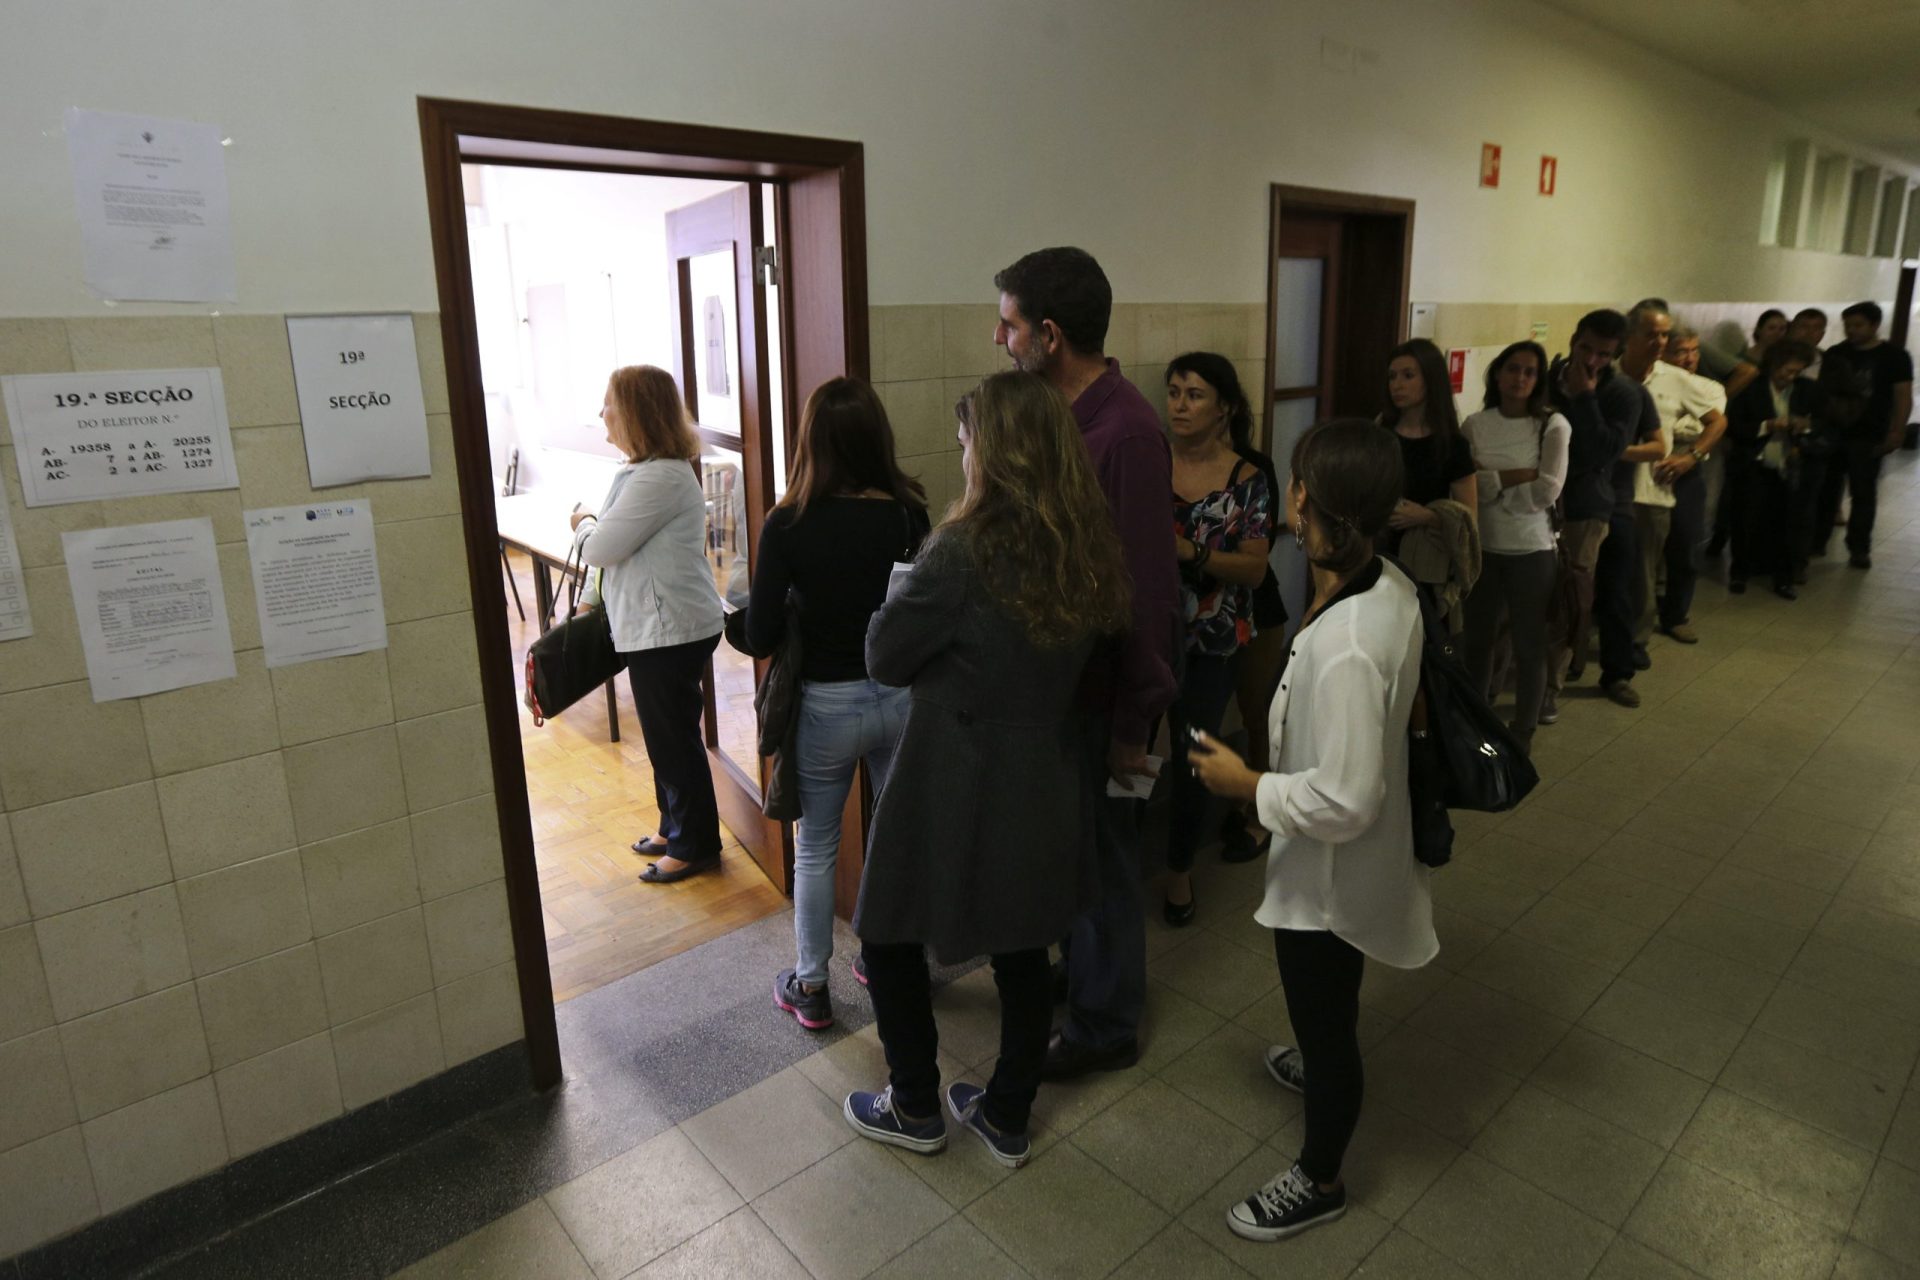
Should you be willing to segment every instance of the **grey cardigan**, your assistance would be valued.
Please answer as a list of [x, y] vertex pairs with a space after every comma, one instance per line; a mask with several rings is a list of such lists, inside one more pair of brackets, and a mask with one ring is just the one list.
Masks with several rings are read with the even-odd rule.
[[853, 929], [867, 942], [928, 944], [942, 962], [1049, 945], [1066, 934], [1074, 917], [1092, 900], [1094, 889], [1093, 803], [1098, 779], [1090, 777], [1090, 757], [1104, 758], [1104, 733], [1075, 708], [1075, 694], [1092, 642], [1054, 651], [1033, 646], [1020, 623], [988, 594], [959, 535], [936, 531], [903, 584], [870, 620], [865, 651], [872, 679], [913, 690], [910, 711], [876, 810]]

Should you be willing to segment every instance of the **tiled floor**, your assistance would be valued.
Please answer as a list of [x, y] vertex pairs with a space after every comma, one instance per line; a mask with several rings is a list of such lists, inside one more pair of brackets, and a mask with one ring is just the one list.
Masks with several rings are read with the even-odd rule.
[[[1300, 1139], [1299, 1101], [1266, 1078], [1257, 1054], [1289, 1030], [1266, 936], [1249, 918], [1261, 870], [1209, 864], [1198, 882], [1202, 926], [1175, 932], [1154, 923], [1145, 1061], [1132, 1070], [1041, 1092], [1034, 1162], [1010, 1175], [961, 1134], [942, 1156], [924, 1158], [856, 1140], [838, 1115], [845, 1090], [883, 1082], [886, 1070], [870, 1026], [736, 1090], [636, 1133], [491, 1223], [416, 1264], [407, 1276], [668, 1277], [1012, 1276], [1721, 1277], [1920, 1276], [1920, 796], [1920, 474], [1907, 454], [1885, 480], [1884, 529], [1870, 575], [1824, 561], [1797, 605], [1702, 584], [1697, 649], [1658, 642], [1639, 713], [1573, 696], [1538, 744], [1546, 784], [1515, 814], [1463, 822], [1458, 860], [1434, 879], [1444, 949], [1437, 964], [1415, 973], [1370, 966], [1362, 999], [1369, 1096], [1346, 1172], [1355, 1202], [1344, 1220], [1280, 1245], [1245, 1245], [1225, 1231], [1223, 1211], [1288, 1162]], [[992, 1056], [998, 1018], [990, 977], [976, 970], [937, 997], [947, 1067], [979, 1077]], [[741, 1043], [788, 1034], [744, 998], [726, 1021], [658, 1032], [722, 1072]], [[575, 1067], [595, 1089], [630, 1069], [619, 1053]]]

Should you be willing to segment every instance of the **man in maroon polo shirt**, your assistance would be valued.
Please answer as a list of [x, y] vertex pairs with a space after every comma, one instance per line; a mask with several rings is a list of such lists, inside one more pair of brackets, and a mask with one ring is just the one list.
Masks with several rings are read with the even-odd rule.
[[1178, 583], [1171, 520], [1171, 460], [1158, 412], [1102, 353], [1113, 304], [1110, 283], [1092, 256], [1077, 248], [1050, 248], [1026, 255], [994, 277], [1000, 296], [995, 338], [1020, 369], [1046, 377], [1068, 398], [1112, 512], [1132, 582], [1132, 626], [1118, 645], [1094, 658], [1085, 685], [1095, 724], [1090, 733], [1089, 785], [1098, 786], [1096, 834], [1103, 896], [1078, 920], [1064, 945], [1069, 1008], [1065, 1025], [1049, 1045], [1043, 1078], [1059, 1079], [1132, 1065], [1138, 1058], [1138, 1031], [1146, 992], [1145, 937], [1136, 801], [1109, 798], [1105, 782], [1149, 775], [1145, 757], [1154, 725], [1175, 697], [1174, 658], [1179, 621]]

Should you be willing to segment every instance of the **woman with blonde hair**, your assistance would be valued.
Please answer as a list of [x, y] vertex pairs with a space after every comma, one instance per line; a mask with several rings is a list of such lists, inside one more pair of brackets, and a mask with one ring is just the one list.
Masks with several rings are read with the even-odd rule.
[[582, 562], [602, 570], [601, 591], [616, 650], [624, 655], [654, 781], [660, 828], [634, 845], [636, 852], [660, 855], [639, 877], [647, 883], [669, 883], [718, 866], [722, 849], [717, 807], [702, 730], [704, 699], [701, 682], [722, 631], [722, 607], [706, 557], [705, 501], [697, 471], [700, 447], [673, 375], [654, 366], [626, 366], [611, 374], [601, 413], [609, 441], [628, 458], [616, 474], [597, 516], [578, 512], [573, 519]]
[[1039, 375], [1008, 371], [988, 378], [956, 406], [967, 489], [867, 630], [867, 666], [874, 680], [911, 689], [911, 704], [888, 783], [878, 802], [854, 927], [860, 937], [877, 1027], [891, 1069], [888, 1088], [848, 1095], [843, 1114], [862, 1136], [930, 1155], [946, 1146], [926, 948], [944, 963], [989, 954], [1003, 1007], [999, 1061], [987, 1086], [952, 1081], [944, 1092], [947, 1108], [1004, 1165], [1015, 1168], [1028, 1158], [1027, 1126], [1050, 1036], [1051, 982], [1047, 946], [1060, 938], [1097, 891], [1092, 787], [1084, 777], [1092, 725], [1075, 702], [1081, 675], [1095, 644], [1129, 626], [1130, 591], [1110, 511], [1066, 399]]

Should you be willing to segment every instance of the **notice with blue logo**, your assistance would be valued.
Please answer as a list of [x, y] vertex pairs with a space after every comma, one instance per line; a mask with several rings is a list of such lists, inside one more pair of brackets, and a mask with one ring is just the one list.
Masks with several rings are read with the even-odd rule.
[[387, 631], [373, 521], [367, 500], [351, 499], [312, 505], [245, 511], [244, 516], [266, 666], [273, 668], [382, 649], [387, 646]]

